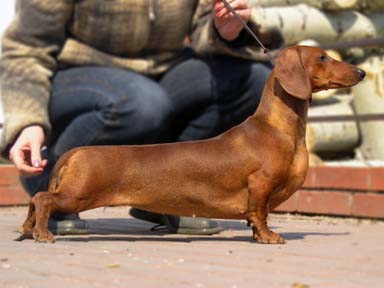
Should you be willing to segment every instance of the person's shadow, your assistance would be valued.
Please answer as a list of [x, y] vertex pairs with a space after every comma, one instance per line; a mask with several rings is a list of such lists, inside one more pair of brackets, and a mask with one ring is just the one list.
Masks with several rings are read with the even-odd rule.
[[[125, 241], [130, 242], [145, 241], [176, 242], [213, 241], [227, 242], [228, 241], [255, 242], [252, 238], [251, 228], [246, 225], [245, 221], [217, 221], [225, 230], [249, 230], [249, 235], [231, 236], [218, 234], [212, 235], [181, 235], [170, 237], [163, 237], [168, 235], [167, 230], [160, 227], [157, 229], [151, 229], [156, 225], [151, 223], [134, 219], [116, 218], [109, 219], [87, 219], [89, 233], [86, 235], [55, 235], [55, 241], [74, 241], [81, 242], [104, 241]], [[285, 232], [280, 235], [287, 240], [300, 240], [304, 239], [308, 236], [340, 236], [349, 235], [349, 232], [328, 233], [320, 232]], [[271, 227], [272, 230], [277, 227]]]

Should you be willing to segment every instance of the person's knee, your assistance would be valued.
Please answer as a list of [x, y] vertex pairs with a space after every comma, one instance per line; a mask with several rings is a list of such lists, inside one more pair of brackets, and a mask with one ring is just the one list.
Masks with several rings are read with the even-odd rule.
[[129, 144], [138, 144], [151, 143], [159, 141], [161, 134], [165, 132], [169, 126], [170, 120], [172, 115], [173, 109], [171, 102], [166, 92], [158, 87], [158, 89], [153, 90], [148, 93], [144, 91], [127, 96], [126, 98], [114, 101], [102, 109], [101, 114], [108, 130], [115, 130], [116, 128], [122, 132], [114, 134], [117, 135]]
[[152, 95], [143, 97], [137, 96], [135, 100], [135, 104], [134, 111], [132, 117], [133, 125], [140, 125], [143, 130], [150, 132], [155, 132], [164, 130], [169, 123], [173, 110], [172, 104], [166, 92], [161, 89], [156, 90], [158, 91], [153, 91]]
[[258, 90], [263, 89], [264, 86], [271, 72], [271, 68], [261, 63], [252, 63], [250, 66], [249, 82], [252, 83], [253, 86], [257, 86]]

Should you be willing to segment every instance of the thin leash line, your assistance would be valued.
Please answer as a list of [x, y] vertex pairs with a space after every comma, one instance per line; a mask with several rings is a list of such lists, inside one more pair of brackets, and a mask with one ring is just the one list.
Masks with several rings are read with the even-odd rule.
[[266, 48], [260, 40], [250, 28], [247, 24], [237, 13], [232, 7], [227, 0], [222, 0], [222, 1], [226, 7], [235, 17], [242, 25], [247, 32], [254, 38], [263, 50], [266, 55], [267, 53], [267, 55], [272, 63], [274, 63], [274, 60], [269, 51], [270, 50]]

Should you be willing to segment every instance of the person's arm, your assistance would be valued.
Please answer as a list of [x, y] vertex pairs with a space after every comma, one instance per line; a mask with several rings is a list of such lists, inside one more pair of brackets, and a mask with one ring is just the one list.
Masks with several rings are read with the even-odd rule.
[[16, 13], [13, 21], [4, 34], [2, 41], [1, 81], [1, 90], [4, 114], [4, 126], [1, 144], [1, 152], [3, 156], [10, 157], [22, 174], [33, 175], [40, 173], [45, 164], [41, 159], [40, 151], [41, 147], [49, 135], [51, 129], [48, 114], [48, 103], [50, 94], [51, 80], [57, 65], [56, 57], [61, 49], [66, 37], [66, 24], [72, 12], [73, 0], [57, 0], [53, 1], [39, 0], [18, 0], [16, 4]]
[[[251, 37], [234, 16], [230, 13], [221, 0], [200, 0], [195, 12], [192, 30], [190, 35], [192, 48], [199, 54], [221, 54], [255, 60], [262, 60], [266, 61], [268, 57], [261, 48], [257, 42]], [[229, 3], [250, 27], [268, 49], [278, 49], [283, 47], [284, 41], [281, 31], [277, 29], [269, 27], [260, 27], [253, 18], [248, 0], [230, 0]]]

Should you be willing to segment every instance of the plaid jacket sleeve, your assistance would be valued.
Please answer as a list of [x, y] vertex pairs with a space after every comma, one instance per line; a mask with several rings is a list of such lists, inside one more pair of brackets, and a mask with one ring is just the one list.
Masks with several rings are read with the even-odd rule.
[[49, 136], [50, 128], [47, 109], [50, 91], [50, 78], [53, 74], [57, 65], [55, 56], [59, 53], [65, 39], [65, 24], [70, 16], [74, 0], [16, 0], [16, 14], [14, 20], [4, 34], [2, 43], [1, 78], [1, 93], [4, 110], [4, 126], [2, 143], [0, 149], [5, 157], [8, 152], [9, 147], [24, 127], [35, 124], [42, 126]]

